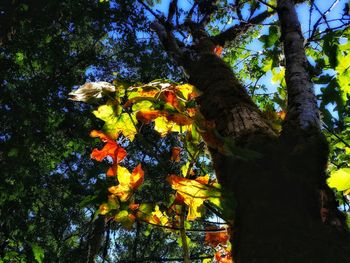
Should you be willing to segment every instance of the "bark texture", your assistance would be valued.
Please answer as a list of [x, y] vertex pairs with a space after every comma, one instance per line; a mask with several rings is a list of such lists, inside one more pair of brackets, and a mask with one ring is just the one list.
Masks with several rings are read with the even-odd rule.
[[286, 79], [288, 99], [288, 105], [286, 119], [286, 123], [294, 128], [298, 127], [305, 129], [312, 127], [319, 129], [320, 125], [319, 115], [317, 105], [316, 97], [314, 93], [313, 85], [310, 80], [310, 77], [307, 70], [307, 60], [304, 48], [304, 39], [301, 31], [301, 27], [294, 6], [294, 1], [290, 0], [278, 0], [278, 14], [281, 26], [282, 39], [284, 46], [284, 53], [287, 66], [286, 69]]

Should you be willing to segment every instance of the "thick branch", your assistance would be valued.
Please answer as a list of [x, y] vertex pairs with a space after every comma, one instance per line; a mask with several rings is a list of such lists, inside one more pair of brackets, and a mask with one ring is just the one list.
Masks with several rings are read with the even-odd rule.
[[157, 34], [161, 42], [165, 49], [176, 61], [180, 61], [182, 57], [183, 53], [180, 48], [178, 44], [177, 40], [173, 34], [168, 29], [167, 31], [166, 27], [162, 24], [156, 21], [152, 23], [151, 27]]
[[[275, 14], [276, 13], [276, 9], [275, 8], [271, 11], [267, 10], [257, 15], [250, 19], [246, 22], [243, 22], [238, 25], [235, 25], [215, 36], [211, 38], [214, 44], [217, 45], [224, 46], [230, 42], [231, 42], [238, 38], [238, 37], [246, 32], [253, 26], [260, 24], [266, 19]], [[305, 0], [295, 0], [296, 5], [297, 4], [305, 2]], [[240, 18], [241, 19], [242, 18], [240, 14], [239, 10], [237, 10], [237, 14]], [[238, 5], [240, 1], [236, 1], [236, 5]]]
[[318, 113], [316, 97], [314, 91], [307, 69], [307, 65], [308, 65], [304, 47], [304, 39], [301, 31], [301, 27], [294, 6], [293, 0], [278, 0], [278, 15], [280, 20], [281, 26], [282, 41], [284, 46], [284, 52], [286, 60], [286, 79], [288, 98], [288, 108], [285, 125], [290, 127], [306, 129], [313, 128], [320, 129], [319, 113]]
[[172, 20], [175, 13], [176, 13], [177, 9], [177, 2], [179, 1], [175, 0], [172, 0], [169, 5], [169, 8], [167, 22], [170, 23], [171, 23]]

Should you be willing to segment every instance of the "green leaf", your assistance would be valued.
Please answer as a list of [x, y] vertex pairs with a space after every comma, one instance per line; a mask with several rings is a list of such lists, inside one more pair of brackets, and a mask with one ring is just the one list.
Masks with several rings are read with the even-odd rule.
[[44, 252], [43, 248], [36, 244], [33, 244], [31, 245], [33, 254], [35, 259], [38, 263], [42, 263], [44, 258]]
[[15, 55], [15, 59], [16, 63], [21, 64], [21, 61], [22, 63], [25, 57], [24, 53], [20, 52], [17, 52]]
[[339, 191], [343, 191], [349, 189], [350, 187], [350, 168], [343, 168], [331, 173], [330, 178], [329, 177], [327, 181], [328, 185], [332, 188], [336, 188]]
[[131, 213], [129, 216], [129, 212], [126, 210], [122, 210], [116, 215], [114, 219], [118, 222], [121, 223], [122, 226], [128, 229], [131, 229], [133, 224], [135, 220], [134, 216]]
[[131, 114], [125, 113], [119, 114], [119, 109], [115, 110], [115, 106], [111, 105], [103, 105], [93, 112], [94, 115], [105, 122], [103, 129], [106, 134], [112, 138], [116, 138], [120, 132], [126, 137], [132, 141], [133, 141], [134, 137], [137, 132], [135, 125], [137, 124], [137, 120], [135, 114]]
[[16, 148], [11, 148], [8, 153], [7, 152], [8, 157], [17, 157], [18, 155], [18, 149]]
[[330, 31], [329, 33], [324, 36], [323, 48], [324, 52], [328, 57], [329, 59], [329, 63], [332, 68], [335, 68], [337, 65], [337, 59], [338, 45], [338, 41], [339, 33]]
[[279, 38], [278, 27], [274, 26], [270, 26], [269, 30], [269, 34], [267, 35], [262, 35], [259, 39], [260, 41], [264, 43], [264, 47], [265, 49], [271, 47], [277, 42]]

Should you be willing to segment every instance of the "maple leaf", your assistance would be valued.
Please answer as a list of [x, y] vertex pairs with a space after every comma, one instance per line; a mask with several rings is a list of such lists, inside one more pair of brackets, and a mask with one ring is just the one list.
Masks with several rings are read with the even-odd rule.
[[124, 159], [127, 154], [124, 148], [120, 147], [115, 140], [112, 139], [101, 131], [93, 130], [90, 134], [91, 137], [99, 137], [102, 141], [106, 143], [103, 148], [100, 150], [94, 148], [91, 154], [91, 158], [101, 162], [104, 159], [108, 156], [110, 156], [115, 164], [116, 164], [120, 162]]
[[[205, 238], [205, 242], [215, 248], [217, 246], [220, 244], [223, 245], [225, 245], [229, 239], [229, 236], [226, 230], [222, 232], [206, 232]], [[208, 228], [208, 230], [212, 230], [212, 228]], [[218, 230], [220, 230], [219, 228]], [[224, 230], [223, 228], [222, 230]]]
[[168, 223], [168, 219], [165, 213], [160, 210], [158, 204], [157, 206], [156, 204], [155, 209], [152, 213], [152, 214], [149, 219], [149, 222], [153, 224], [162, 225], [166, 225]]
[[215, 46], [215, 47], [213, 51], [214, 51], [214, 52], [217, 56], [221, 56], [222, 55], [223, 47], [219, 45]]
[[192, 123], [192, 119], [180, 113], [171, 113], [173, 114], [168, 114], [166, 117], [168, 121], [172, 121], [181, 126], [187, 125], [191, 125]]
[[195, 87], [189, 84], [184, 84], [176, 86], [176, 90], [181, 93], [180, 97], [182, 97], [187, 100], [191, 100], [198, 96], [199, 94], [199, 93], [195, 88]]
[[164, 91], [162, 94], [164, 97], [165, 102], [170, 104], [171, 105], [175, 108], [177, 109], [179, 107], [179, 103], [175, 93], [172, 91], [166, 90], [168, 91]]
[[200, 178], [199, 181], [180, 177], [175, 175], [171, 175], [167, 177], [167, 181], [171, 184], [172, 188], [178, 192], [176, 193], [180, 195], [184, 198], [184, 203], [189, 206], [189, 212], [187, 216], [187, 220], [193, 220], [202, 215], [200, 209], [204, 202], [204, 201], [215, 198], [220, 198], [221, 194], [219, 190], [215, 187], [207, 185], [202, 183], [205, 178]]
[[101, 204], [99, 208], [99, 214], [104, 215], [108, 214], [111, 210], [118, 210], [119, 208], [119, 203], [117, 199], [113, 196], [109, 196], [108, 198], [108, 202], [106, 203]]
[[116, 172], [119, 183], [119, 185], [110, 187], [108, 189], [110, 193], [119, 197], [119, 199], [123, 202], [127, 201], [132, 195], [135, 190], [142, 184], [144, 177], [144, 172], [141, 167], [140, 163], [133, 171], [130, 175], [130, 173], [127, 168], [120, 166], [117, 167], [117, 172]]
[[155, 119], [155, 126], [154, 128], [160, 135], [162, 137], [166, 136], [169, 132], [179, 132], [181, 131], [181, 127], [177, 124], [173, 122], [167, 120], [167, 118], [163, 116], [162, 116]]
[[121, 107], [117, 107], [116, 109], [114, 105], [100, 105], [97, 110], [93, 111], [94, 115], [105, 122], [103, 129], [112, 139], [118, 137], [118, 134], [121, 133], [126, 137], [132, 141], [133, 141], [134, 137], [137, 132], [135, 125], [137, 122], [136, 118], [134, 114], [125, 113], [121, 113]]
[[90, 101], [96, 99], [102, 98], [105, 92], [106, 93], [112, 93], [116, 91], [116, 90], [115, 86], [107, 82], [90, 82], [92, 83], [87, 83], [81, 86], [76, 90], [69, 93], [69, 99], [75, 101], [89, 102]]
[[176, 162], [180, 162], [180, 156], [181, 148], [179, 147], [173, 147], [172, 150], [171, 160]]
[[123, 210], [121, 211], [115, 215], [114, 220], [117, 222], [121, 223], [123, 227], [128, 228], [126, 229], [131, 229], [133, 224], [134, 224], [136, 217], [132, 214], [128, 214], [130, 213], [126, 210]]
[[157, 118], [162, 115], [162, 112], [158, 110], [141, 110], [137, 112], [136, 117], [138, 120], [142, 122], [147, 124], [153, 121]]

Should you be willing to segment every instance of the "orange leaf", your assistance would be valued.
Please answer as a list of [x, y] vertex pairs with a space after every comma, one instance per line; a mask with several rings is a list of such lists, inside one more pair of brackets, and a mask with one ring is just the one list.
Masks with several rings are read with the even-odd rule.
[[222, 244], [220, 245], [225, 245], [229, 239], [229, 237], [227, 231], [223, 232], [207, 232], [205, 236], [205, 242], [215, 248], [217, 245]]
[[102, 215], [104, 215], [108, 213], [109, 212], [109, 208], [107, 204], [105, 202], [103, 205], [102, 203], [99, 207], [99, 213]]
[[162, 112], [158, 110], [141, 110], [137, 112], [136, 117], [136, 118], [140, 121], [147, 124], [153, 121], [158, 117], [162, 115]]
[[137, 210], [139, 208], [140, 204], [137, 204], [133, 203], [129, 205], [129, 209], [133, 211]]
[[97, 148], [93, 149], [93, 150], [91, 154], [91, 158], [101, 162], [102, 160], [108, 156], [112, 158], [114, 163], [118, 163], [122, 161], [125, 157], [127, 153], [126, 153], [125, 149], [121, 147], [112, 139], [103, 133], [99, 131], [93, 130], [90, 134], [91, 137], [98, 137], [104, 142], [106, 142], [105, 146], [100, 150], [96, 149]]
[[204, 202], [205, 201], [211, 198], [221, 198], [221, 194], [219, 190], [211, 186], [203, 184], [199, 181], [189, 179], [180, 177], [175, 175], [171, 175], [167, 177], [167, 181], [171, 184], [172, 188], [178, 192], [184, 199], [184, 203], [189, 206], [189, 212], [187, 216], [187, 220], [193, 220], [201, 216], [201, 208]]
[[116, 196], [118, 196], [121, 201], [124, 202], [128, 200], [132, 195], [134, 191], [137, 188], [142, 184], [144, 177], [144, 173], [142, 169], [140, 164], [133, 170], [132, 175], [125, 167], [119, 166], [117, 166], [117, 173], [119, 184], [116, 186], [112, 186], [108, 188], [109, 192]]
[[223, 49], [223, 47], [219, 45], [215, 46], [215, 47], [213, 51], [214, 51], [214, 52], [217, 56], [221, 56]]
[[194, 117], [196, 115], [197, 109], [195, 108], [187, 108], [187, 112], [190, 117]]
[[282, 111], [277, 112], [277, 114], [281, 120], [284, 120], [286, 115], [285, 111], [282, 110]]
[[209, 176], [207, 175], [205, 176], [200, 176], [195, 179], [195, 181], [199, 182], [203, 184], [208, 184], [209, 182]]
[[172, 149], [172, 153], [171, 160], [176, 162], [180, 162], [180, 156], [181, 148], [179, 147], [175, 147], [173, 148]]
[[114, 176], [118, 175], [117, 174], [118, 164], [113, 164], [107, 171], [106, 175], [109, 177]]
[[163, 94], [165, 96], [165, 100], [167, 104], [168, 103], [172, 105], [173, 107], [177, 108], [179, 107], [179, 103], [175, 93], [172, 91], [164, 91]]
[[131, 181], [130, 185], [132, 189], [135, 189], [139, 187], [142, 183], [144, 179], [144, 171], [142, 169], [141, 164], [138, 164], [133, 171], [131, 175]]
[[168, 121], [172, 121], [179, 125], [188, 125], [192, 124], [192, 119], [182, 114], [178, 113], [174, 113], [166, 116], [166, 117]]

